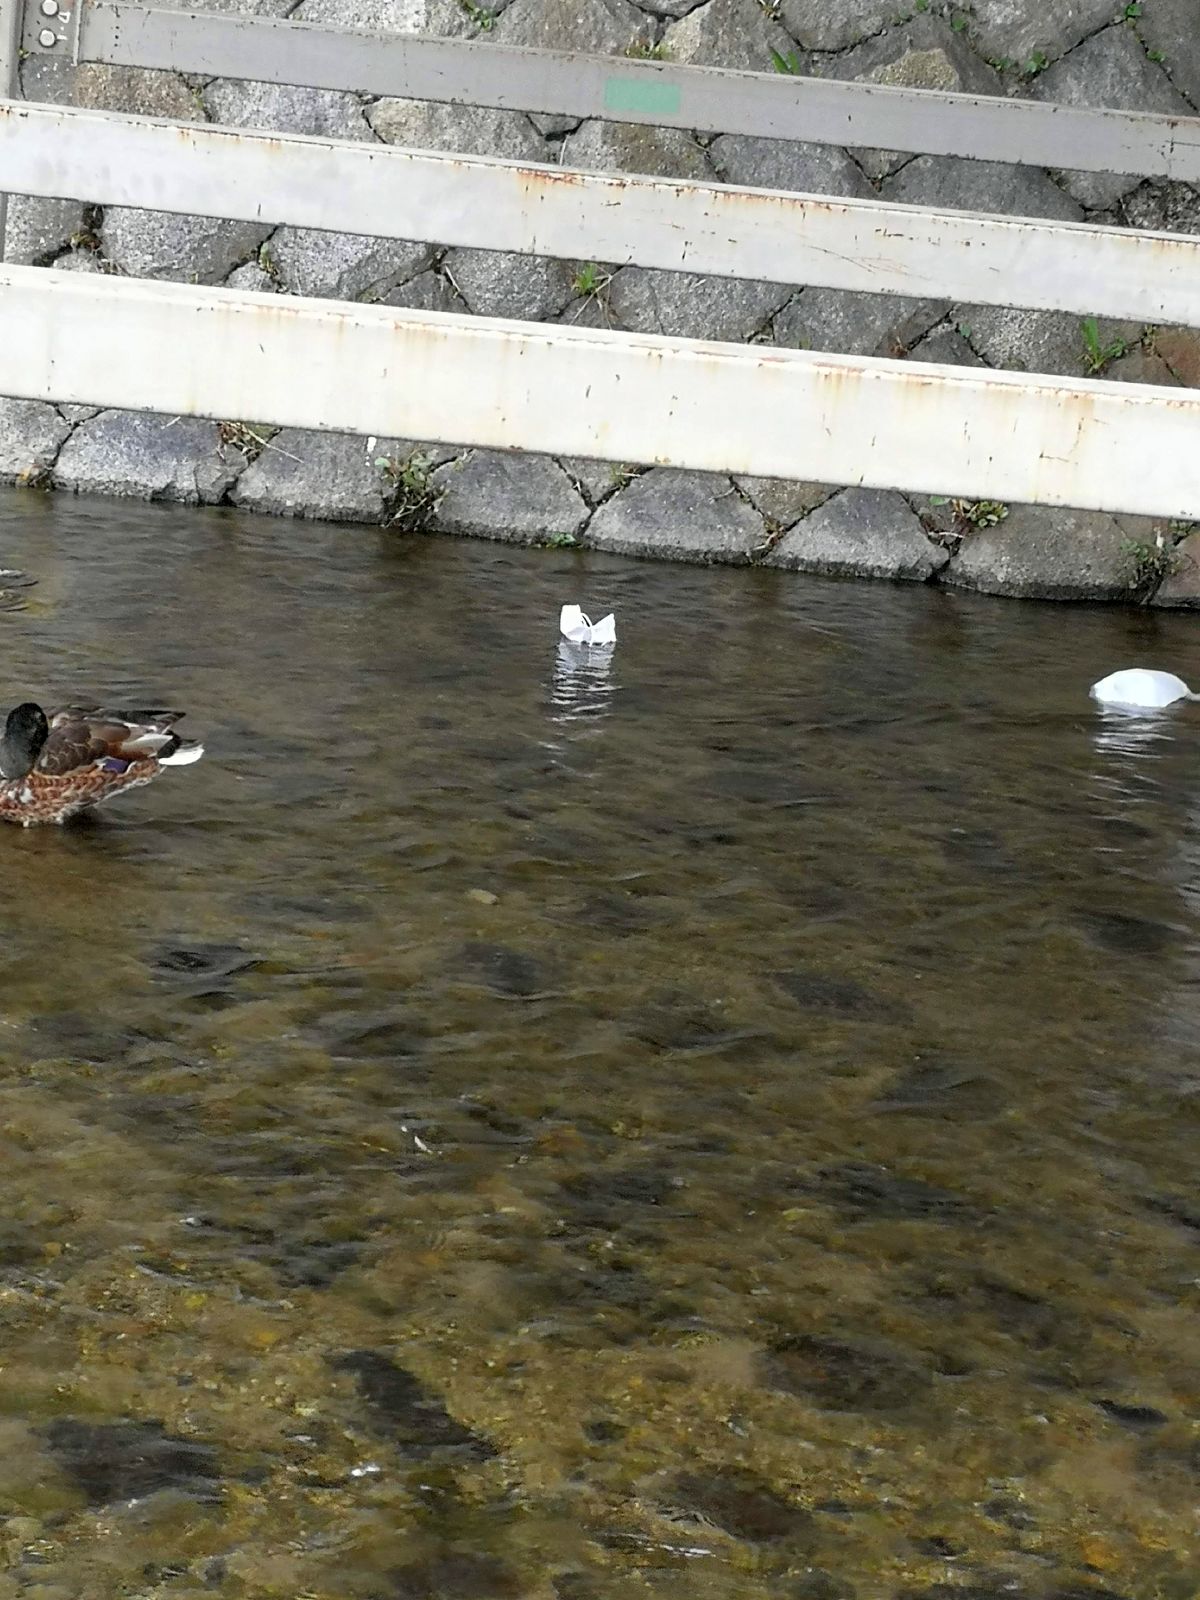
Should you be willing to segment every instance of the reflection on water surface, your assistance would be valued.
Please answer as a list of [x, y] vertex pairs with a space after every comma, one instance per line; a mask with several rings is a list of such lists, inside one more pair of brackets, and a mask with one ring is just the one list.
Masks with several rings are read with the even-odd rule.
[[[983, 602], [927, 590], [807, 582], [777, 573], [697, 570], [16, 494], [0, 499], [0, 562], [38, 575], [29, 610], [1, 619], [7, 699], [85, 695], [182, 703], [211, 757], [73, 829], [4, 832], [0, 1109], [0, 1596], [527, 1600], [869, 1600], [1195, 1596], [1200, 1448], [1200, 1199], [1196, 1196], [1200, 715], [1194, 707], [1152, 726], [1100, 719], [1085, 694], [1094, 677], [1140, 660], [1196, 676], [1187, 618]], [[554, 626], [564, 600], [617, 611], [621, 641], [609, 657], [563, 650]]]

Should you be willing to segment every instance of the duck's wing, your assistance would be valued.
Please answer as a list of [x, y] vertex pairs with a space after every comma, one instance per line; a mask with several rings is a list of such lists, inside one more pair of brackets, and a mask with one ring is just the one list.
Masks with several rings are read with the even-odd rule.
[[59, 708], [49, 715], [49, 724], [52, 730], [60, 726], [78, 722], [124, 726], [128, 728], [141, 728], [148, 731], [166, 731], [185, 716], [184, 712], [165, 709], [116, 709], [81, 703]]
[[184, 742], [171, 729], [182, 713], [152, 712], [123, 713], [100, 708], [67, 707], [56, 711], [50, 719], [50, 732], [36, 764], [36, 770], [51, 776], [62, 776], [84, 768], [97, 766], [115, 771], [123, 771], [133, 762], [170, 758]]

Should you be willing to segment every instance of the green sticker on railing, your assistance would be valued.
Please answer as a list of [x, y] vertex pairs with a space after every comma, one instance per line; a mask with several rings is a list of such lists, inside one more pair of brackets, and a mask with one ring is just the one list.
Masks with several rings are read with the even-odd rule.
[[681, 90], [677, 85], [645, 78], [610, 77], [605, 81], [604, 106], [607, 111], [673, 116], [679, 113], [681, 102]]

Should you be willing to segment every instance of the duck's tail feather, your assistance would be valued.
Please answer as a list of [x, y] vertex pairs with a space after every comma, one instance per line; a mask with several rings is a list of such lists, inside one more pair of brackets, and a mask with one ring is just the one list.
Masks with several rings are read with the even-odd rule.
[[176, 747], [168, 754], [158, 754], [157, 759], [160, 765], [188, 765], [197, 761], [205, 754], [204, 745], [197, 741], [188, 741], [176, 739]]

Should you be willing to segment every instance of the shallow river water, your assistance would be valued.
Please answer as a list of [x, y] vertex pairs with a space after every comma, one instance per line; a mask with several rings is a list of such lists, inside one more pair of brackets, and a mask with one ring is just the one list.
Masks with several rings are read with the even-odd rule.
[[[210, 755], [80, 825], [0, 835], [0, 1599], [563, 1600], [992, 1600], [1192, 1600], [1200, 1588], [1200, 707], [1148, 728], [1095, 715], [1085, 689], [1103, 671], [1142, 660], [1200, 679], [1195, 622], [1145, 612], [1024, 606], [926, 590], [671, 566], [13, 493], [0, 497], [0, 562], [38, 578], [26, 610], [0, 616], [5, 696], [181, 704]], [[555, 616], [566, 599], [617, 612], [621, 638], [607, 667], [559, 656]]]

